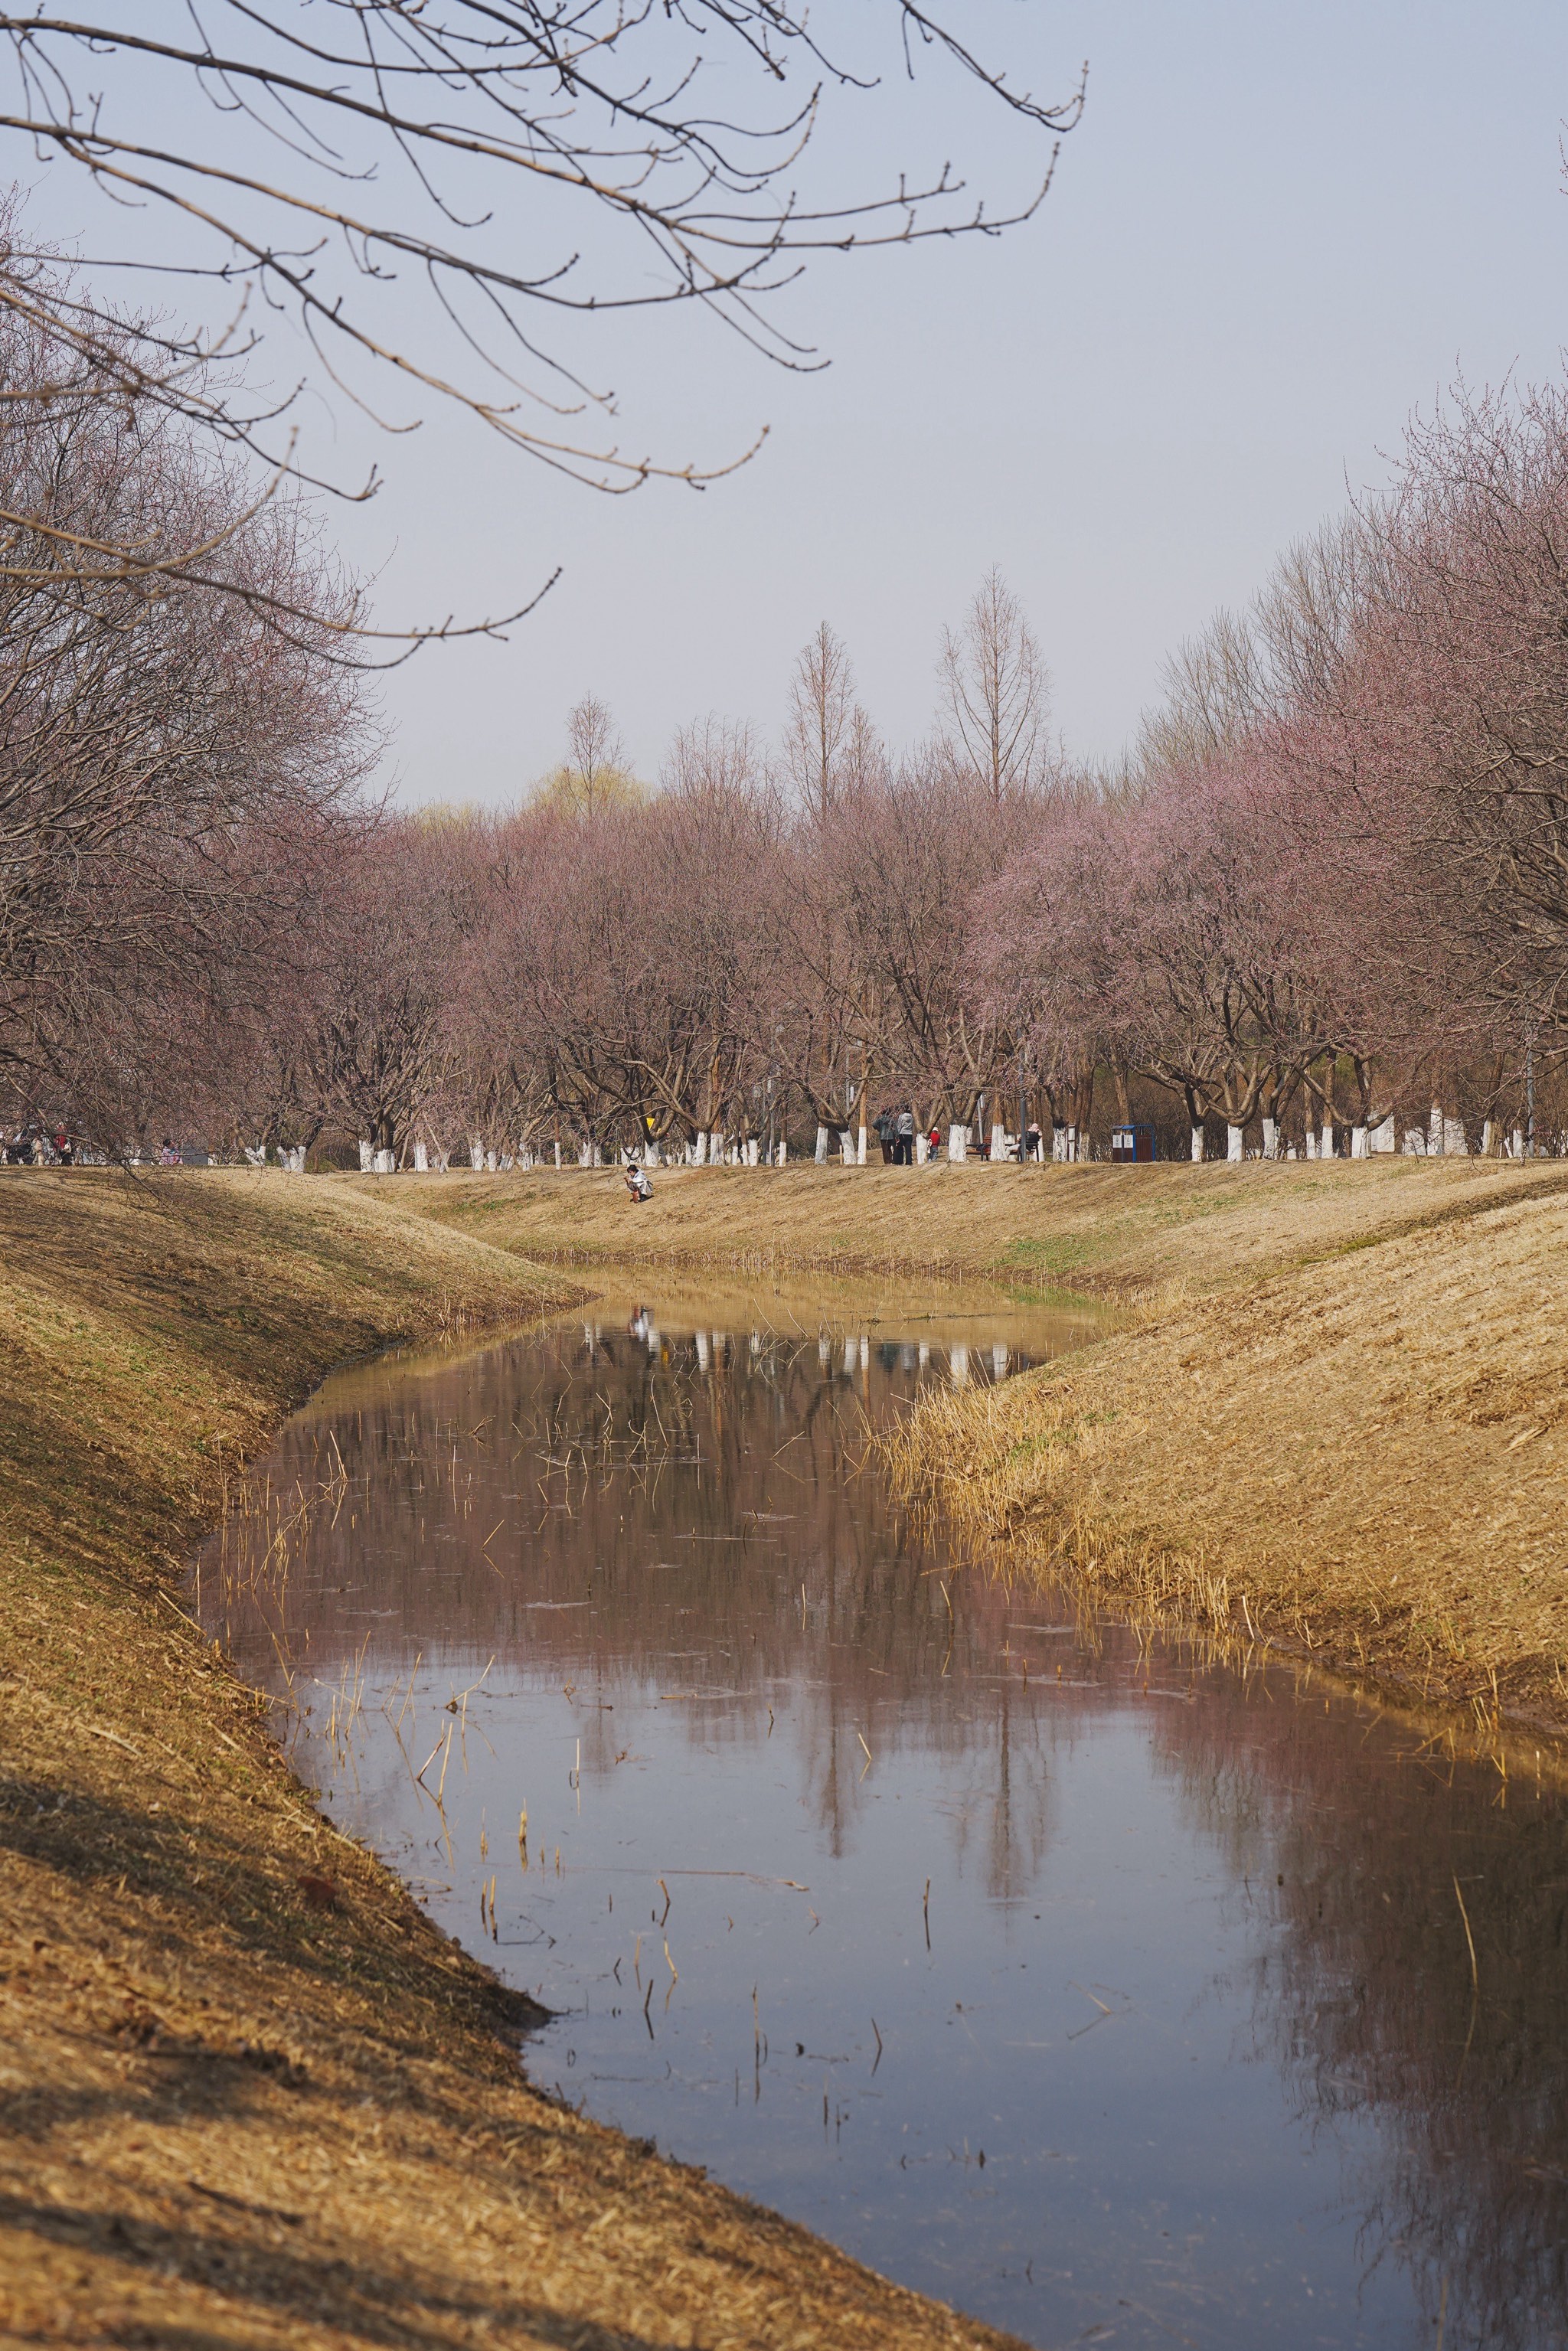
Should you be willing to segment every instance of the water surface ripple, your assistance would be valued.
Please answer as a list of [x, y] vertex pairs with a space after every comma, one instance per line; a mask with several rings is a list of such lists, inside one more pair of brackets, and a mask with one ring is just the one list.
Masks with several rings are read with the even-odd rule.
[[247, 1674], [296, 1699], [296, 1759], [341, 1825], [374, 1842], [447, 1929], [559, 2012], [528, 2053], [535, 2079], [813, 2227], [880, 2270], [1040, 2344], [1529, 2347], [1566, 2343], [1568, 1815], [1552, 1787], [1452, 1760], [1413, 1729], [1279, 1666], [1241, 1674], [1074, 1617], [1059, 1595], [963, 1573], [913, 1529], [865, 1458], [865, 1426], [907, 1408], [923, 1381], [1000, 1378], [1076, 1335], [1047, 1317], [776, 1296], [683, 1299], [675, 1292], [593, 1309], [467, 1357], [389, 1360], [338, 1375], [286, 1428], [252, 1508], [203, 1557], [200, 1608]]

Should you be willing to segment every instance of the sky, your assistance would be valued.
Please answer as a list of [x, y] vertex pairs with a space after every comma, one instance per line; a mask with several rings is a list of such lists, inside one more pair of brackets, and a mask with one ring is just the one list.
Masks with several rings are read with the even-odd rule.
[[[349, 559], [376, 575], [377, 611], [391, 624], [507, 610], [560, 567], [559, 582], [509, 641], [433, 648], [382, 683], [389, 784], [404, 802], [516, 799], [562, 752], [570, 707], [590, 690], [611, 705], [636, 769], [652, 779], [677, 726], [712, 712], [778, 735], [794, 655], [822, 618], [845, 638], [869, 714], [896, 748], [931, 727], [941, 634], [997, 563], [1030, 616], [1053, 676], [1053, 720], [1070, 755], [1113, 758], [1158, 691], [1162, 658], [1221, 605], [1244, 602], [1282, 548], [1385, 475], [1406, 419], [1463, 374], [1473, 386], [1555, 376], [1568, 343], [1568, 207], [1560, 147], [1568, 110], [1568, 10], [1531, 0], [1485, 9], [1446, 0], [952, 0], [950, 18], [1040, 92], [1065, 94], [1088, 59], [1088, 105], [1037, 216], [1007, 235], [817, 263], [780, 315], [831, 362], [822, 372], [781, 373], [697, 312], [593, 328], [592, 369], [622, 395], [626, 439], [675, 460], [722, 461], [769, 429], [759, 455], [701, 494], [661, 482], [615, 500], [560, 480], [457, 415], [431, 413], [419, 434], [389, 441], [342, 405], [325, 419], [349, 467], [374, 455], [389, 480], [372, 505], [330, 514]], [[1030, 180], [1034, 156], [970, 93], [936, 73], [869, 100], [827, 143], [823, 172], [876, 180], [949, 152], [974, 186], [1003, 202]], [[72, 234], [74, 192], [44, 174], [33, 202], [47, 226]]]

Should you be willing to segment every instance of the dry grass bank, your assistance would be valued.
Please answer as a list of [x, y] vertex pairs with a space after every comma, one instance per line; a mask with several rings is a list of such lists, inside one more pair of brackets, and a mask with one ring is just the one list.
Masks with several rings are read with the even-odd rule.
[[532, 1313], [574, 1286], [350, 1186], [246, 1175], [130, 1179], [86, 1172], [0, 1176], [0, 2336], [32, 2345], [179, 2346], [177, 2351], [523, 2344], [575, 2351], [650, 2351], [653, 2346], [999, 2346], [1001, 2338], [891, 2287], [801, 2232], [529, 2091], [509, 2044], [530, 2011], [442, 1938], [380, 1865], [321, 1821], [270, 1741], [264, 1710], [204, 1645], [173, 1600], [190, 1545], [214, 1512], [222, 1479], [329, 1364], [397, 1335], [432, 1335]]
[[[1462, 1165], [1426, 1169], [1406, 1201], [1426, 1203], [1423, 1214], [1341, 1242], [1334, 1252], [1185, 1298], [1172, 1290], [1131, 1330], [1001, 1388], [940, 1397], [918, 1413], [897, 1449], [906, 1486], [934, 1498], [977, 1550], [1047, 1572], [1067, 1569], [1092, 1598], [1248, 1637], [1274, 1636], [1393, 1689], [1568, 1732], [1568, 1177], [1548, 1166], [1521, 1167], [1491, 1187]], [[1254, 1266], [1280, 1260], [1272, 1245], [1253, 1252]]]
[[1311, 1259], [1506, 1196], [1542, 1180], [1540, 1167], [1460, 1158], [1427, 1161], [1393, 1156], [1362, 1163], [1113, 1166], [870, 1168], [667, 1169], [655, 1175], [653, 1200], [633, 1209], [616, 1171], [338, 1179], [351, 1189], [376, 1191], [416, 1214], [544, 1263], [568, 1267], [618, 1265], [745, 1274], [793, 1270], [988, 1282], [1031, 1294], [1063, 1292], [1131, 1301], [1235, 1289]]

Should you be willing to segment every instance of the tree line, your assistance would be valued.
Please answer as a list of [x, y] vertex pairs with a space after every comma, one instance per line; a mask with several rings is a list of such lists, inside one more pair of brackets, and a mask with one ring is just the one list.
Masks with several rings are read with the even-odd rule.
[[825, 622], [795, 661], [783, 738], [712, 716], [680, 730], [652, 788], [631, 776], [603, 705], [580, 704], [561, 766], [511, 810], [388, 808], [370, 787], [382, 740], [354, 635], [361, 600], [289, 486], [258, 496], [247, 474], [55, 331], [60, 280], [35, 319], [0, 311], [6, 538], [0, 568], [0, 1076], [9, 1123], [66, 1129], [115, 1156], [150, 1151], [166, 1133], [234, 1155], [319, 1153], [381, 1164], [851, 1154], [881, 1108], [904, 1104], [960, 1154], [1038, 1124], [1055, 1157], [1103, 1152], [1112, 1124], [1153, 1127], [1166, 1155], [1560, 1147], [1568, 918], [1568, 397], [1560, 388], [1452, 401], [1410, 431], [1391, 484], [1288, 553], [1255, 601], [1179, 649], [1133, 752], [1112, 768], [1073, 761], [1051, 731], [1047, 670], [1025, 613], [995, 571], [938, 648], [939, 705], [927, 740], [897, 752], [861, 705], [847, 649]]

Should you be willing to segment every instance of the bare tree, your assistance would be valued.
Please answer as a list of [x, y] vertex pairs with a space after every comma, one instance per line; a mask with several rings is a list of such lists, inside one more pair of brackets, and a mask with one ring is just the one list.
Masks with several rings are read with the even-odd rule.
[[945, 721], [949, 747], [956, 761], [980, 779], [994, 803], [1029, 788], [1036, 780], [1042, 751], [1050, 687], [1049, 674], [1026, 617], [995, 566], [978, 589], [960, 632], [945, 632], [941, 666]]
[[626, 762], [623, 747], [608, 706], [590, 692], [574, 707], [569, 716], [570, 756], [543, 779], [534, 797], [568, 813], [585, 814], [613, 806], [633, 805], [643, 793]]
[[[71, 17], [0, 9], [13, 73], [0, 126], [12, 139], [17, 178], [43, 155], [76, 171], [108, 200], [107, 219], [150, 214], [162, 224], [157, 252], [126, 248], [94, 266], [157, 270], [216, 291], [225, 308], [209, 333], [150, 322], [134, 351], [115, 341], [116, 318], [89, 296], [40, 289], [23, 254], [0, 255], [0, 302], [34, 319], [43, 302], [61, 347], [96, 371], [106, 327], [120, 388], [158, 399], [225, 442], [285, 468], [297, 465], [295, 397], [247, 390], [247, 360], [269, 321], [291, 320], [306, 359], [302, 382], [349, 398], [398, 430], [418, 423], [406, 400], [455, 402], [516, 449], [604, 490], [629, 490], [656, 474], [695, 483], [726, 469], [628, 451], [573, 327], [630, 309], [697, 305], [785, 367], [820, 363], [767, 313], [766, 299], [813, 254], [980, 233], [1030, 217], [1048, 187], [1059, 143], [1082, 113], [1082, 87], [1061, 105], [1038, 102], [915, 0], [891, 0], [873, 25], [846, 16], [842, 62], [800, 0], [716, 0], [701, 14], [586, 0], [562, 10], [543, 0], [364, 0], [304, 15], [288, 0], [214, 0], [203, 11], [154, 0]], [[816, 202], [793, 182], [819, 124], [920, 50], [979, 85], [1041, 152], [1011, 204], [978, 204], [949, 166]], [[427, 298], [413, 328], [400, 281]]]
[[791, 682], [784, 744], [784, 762], [792, 784], [808, 811], [820, 820], [826, 818], [839, 797], [846, 765], [862, 750], [866, 723], [855, 697], [853, 674], [845, 646], [830, 624], [824, 620], [798, 656]]
[[[376, 743], [355, 679], [335, 660], [336, 620], [347, 598], [292, 496], [254, 507], [234, 468], [223, 469], [158, 402], [52, 398], [48, 336], [0, 309], [0, 372], [12, 395], [0, 409], [0, 508], [10, 516], [9, 562], [0, 569], [0, 1057], [23, 1092], [45, 1077], [114, 1123], [118, 1095], [136, 1090], [164, 1054], [176, 1006], [186, 1027], [219, 1005], [236, 967], [253, 971], [312, 897], [322, 848], [357, 820], [357, 789]], [[202, 543], [204, 566], [126, 575], [111, 550], [133, 543], [147, 556]], [[58, 564], [59, 543], [110, 550], [97, 572]]]

